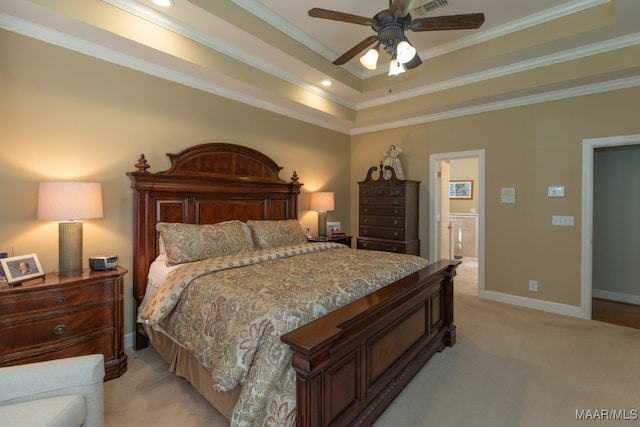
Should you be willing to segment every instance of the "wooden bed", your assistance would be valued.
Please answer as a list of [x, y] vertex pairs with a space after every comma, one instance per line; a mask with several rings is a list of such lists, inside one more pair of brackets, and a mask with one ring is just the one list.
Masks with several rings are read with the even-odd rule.
[[[453, 320], [453, 279], [458, 261], [440, 260], [425, 268], [286, 334], [281, 339], [293, 350], [293, 367], [296, 372], [296, 423], [299, 427], [337, 425], [371, 425], [434, 353], [454, 344], [456, 335]], [[271, 159], [258, 151], [234, 144], [210, 143], [188, 148], [177, 154], [167, 154], [172, 164], [167, 171], [148, 173], [149, 166], [142, 154], [136, 166], [137, 170], [126, 174], [131, 178], [134, 195], [134, 244], [133, 287], [137, 308], [146, 294], [148, 269], [159, 253], [158, 234], [155, 227], [158, 222], [176, 222], [198, 224], [210, 224], [231, 220], [275, 220], [296, 219], [298, 214], [298, 197], [301, 185], [295, 171], [289, 183], [279, 178], [280, 167]], [[191, 359], [187, 364], [175, 369], [177, 374], [185, 377], [217, 408], [227, 417], [235, 396], [217, 396], [203, 377], [207, 373]], [[170, 342], [152, 340], [153, 345], [173, 367], [190, 357]], [[150, 330], [137, 323], [135, 349], [148, 346]], [[166, 345], [175, 347], [165, 351]]]

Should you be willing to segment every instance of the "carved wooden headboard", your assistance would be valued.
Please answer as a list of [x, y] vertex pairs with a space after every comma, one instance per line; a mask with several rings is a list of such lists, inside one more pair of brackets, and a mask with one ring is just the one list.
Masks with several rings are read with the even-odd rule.
[[247, 147], [225, 143], [208, 143], [186, 149], [177, 154], [167, 154], [171, 162], [171, 167], [165, 171], [154, 173], [147, 172], [149, 167], [143, 153], [136, 165], [137, 171], [126, 173], [131, 179], [134, 193], [133, 268], [133, 285], [137, 308], [141, 302], [146, 289], [148, 268], [158, 254], [158, 236], [155, 226], [158, 222], [177, 222], [197, 224], [209, 224], [234, 219], [245, 221], [252, 219], [296, 219], [298, 215], [298, 197], [301, 186], [295, 171], [289, 183], [277, 176], [282, 168], [266, 155]]

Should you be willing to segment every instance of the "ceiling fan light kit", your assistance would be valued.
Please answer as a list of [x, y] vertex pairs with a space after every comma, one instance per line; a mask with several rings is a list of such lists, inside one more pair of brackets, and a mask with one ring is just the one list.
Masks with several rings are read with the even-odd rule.
[[407, 41], [403, 39], [398, 45], [396, 49], [397, 53], [397, 60], [402, 64], [408, 63], [413, 59], [417, 52], [415, 48]]
[[362, 66], [370, 70], [375, 70], [377, 67], [377, 63], [379, 56], [378, 47], [379, 49], [379, 44], [374, 48], [369, 49], [366, 54], [361, 57], [360, 60]]
[[392, 59], [390, 62], [390, 65], [388, 73], [389, 76], [393, 76], [401, 74], [405, 72], [406, 70], [405, 66], [396, 59]]
[[[360, 59], [361, 65], [370, 70], [376, 70], [380, 45], [384, 48], [392, 59], [389, 70], [389, 75], [396, 75], [419, 66], [422, 62], [416, 50], [410, 43], [405, 35], [405, 31], [419, 32], [424, 31], [475, 29], [479, 28], [484, 22], [484, 13], [477, 13], [412, 19], [409, 13], [415, 0], [389, 0], [389, 8], [381, 11], [371, 18], [318, 8], [309, 9], [308, 15], [312, 17], [370, 26], [377, 34], [366, 38], [334, 61], [334, 65], [343, 65], [376, 42], [375, 48], [370, 48]], [[419, 15], [448, 4], [447, 0], [432, 0], [414, 9]]]

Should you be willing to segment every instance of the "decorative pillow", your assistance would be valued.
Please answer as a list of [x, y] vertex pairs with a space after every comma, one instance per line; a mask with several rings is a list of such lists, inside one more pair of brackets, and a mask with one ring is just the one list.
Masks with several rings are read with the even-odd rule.
[[224, 223], [206, 225], [175, 223], [158, 223], [156, 227], [165, 246], [167, 255], [167, 265], [174, 265], [227, 255], [232, 255], [248, 249], [248, 243], [240, 221], [232, 221]]
[[307, 239], [301, 226], [297, 220], [248, 220], [247, 224], [251, 230], [251, 232], [255, 246], [260, 249], [272, 248], [291, 245], [306, 243]]

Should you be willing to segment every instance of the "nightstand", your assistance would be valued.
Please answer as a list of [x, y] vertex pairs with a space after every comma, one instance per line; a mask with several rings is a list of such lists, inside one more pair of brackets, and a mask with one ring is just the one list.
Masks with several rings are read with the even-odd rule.
[[98, 271], [85, 270], [77, 276], [59, 276], [48, 273], [43, 279], [36, 279], [11, 288], [5, 283], [0, 286], [0, 367], [102, 352], [105, 358], [105, 380], [116, 378], [125, 373], [127, 368], [127, 357], [124, 351], [123, 278], [127, 270], [119, 266], [116, 270]]
[[310, 242], [329, 242], [340, 243], [345, 245], [349, 247], [351, 247], [352, 235], [347, 235], [349, 236], [338, 238], [320, 237], [316, 237], [308, 238], [309, 243]]

